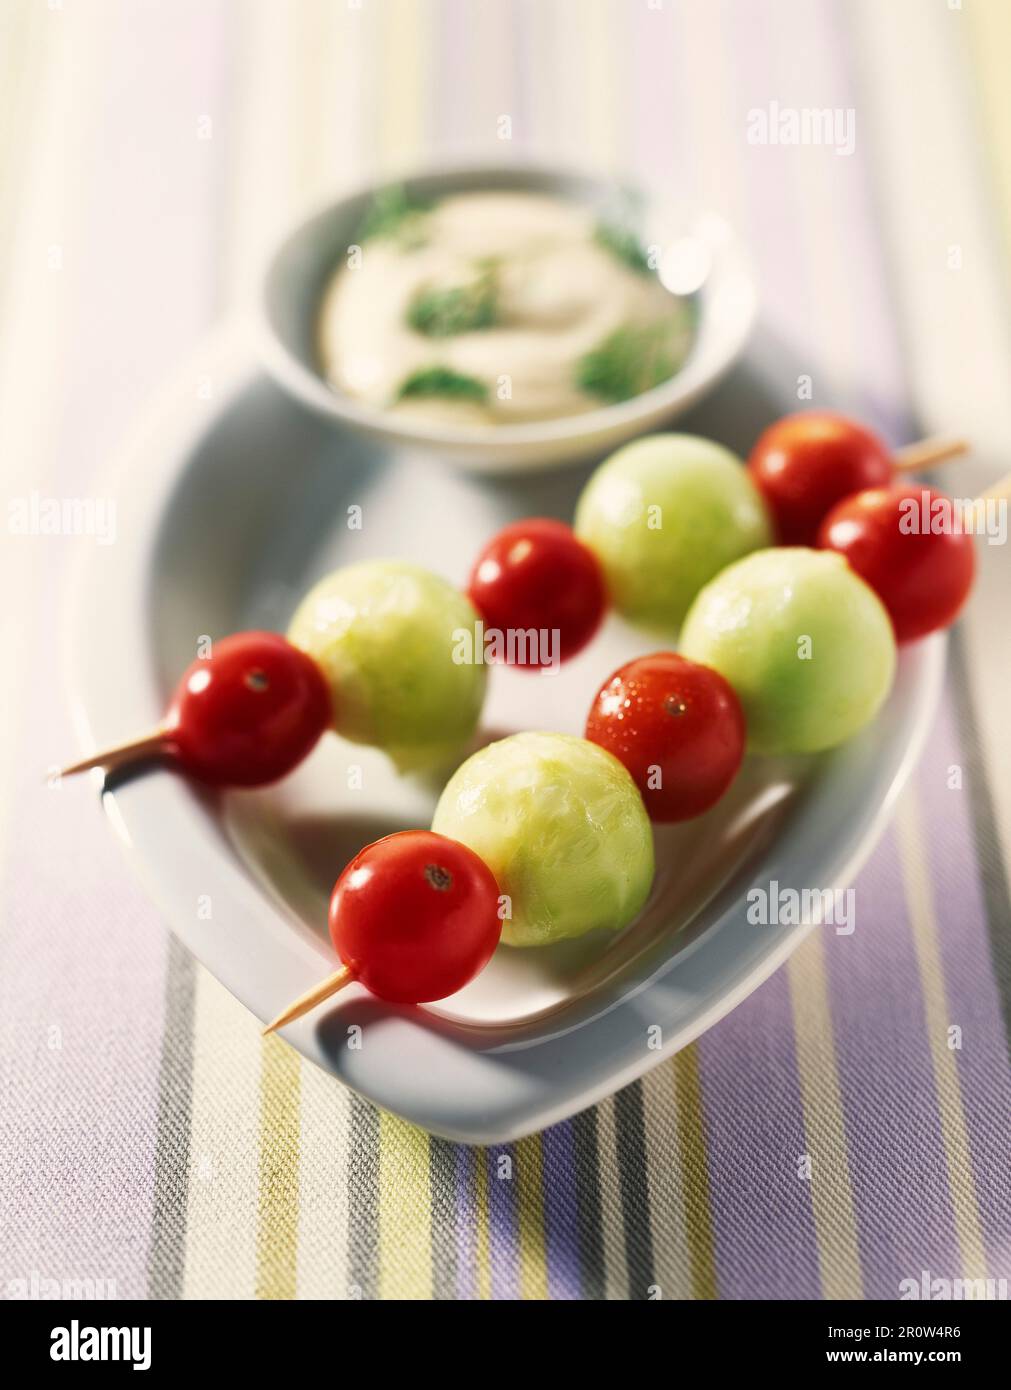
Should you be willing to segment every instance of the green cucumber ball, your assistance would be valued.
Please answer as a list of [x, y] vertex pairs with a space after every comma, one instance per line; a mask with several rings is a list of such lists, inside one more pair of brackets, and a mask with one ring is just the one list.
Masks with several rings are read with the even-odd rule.
[[731, 451], [704, 439], [688, 435], [662, 434], [640, 439], [616, 451], [592, 474], [578, 502], [575, 521], [576, 534], [595, 552], [603, 568], [613, 605], [627, 620], [665, 633], [676, 633], [698, 591], [725, 566], [751, 551], [773, 544], [765, 503], [740, 460]]
[[700, 592], [686, 619], [679, 644], [682, 655], [718, 670], [734, 687], [746, 714], [749, 748], [758, 753], [811, 753], [831, 748], [853, 735], [876, 715], [891, 686], [897, 656], [892, 625], [878, 597], [837, 553], [797, 547], [762, 550], [728, 567]]
[[457, 639], [464, 629], [473, 635], [477, 614], [469, 600], [445, 580], [417, 566], [399, 562], [367, 562], [340, 569], [320, 581], [301, 602], [289, 627], [289, 639], [318, 662], [330, 686], [336, 732], [352, 742], [374, 746], [387, 752], [402, 769], [432, 766], [454, 753], [476, 728], [485, 695], [486, 666], [454, 660], [463, 648]]
[[442, 792], [431, 829], [467, 845], [485, 861], [510, 903], [510, 915], [504, 919], [502, 941], [515, 946], [543, 946], [599, 928], [616, 931], [627, 925], [643, 907], [653, 882], [654, 856], [650, 823], [639, 792], [623, 765], [607, 751], [579, 737], [550, 733], [520, 733], [494, 743], [477, 752], [458, 769]]

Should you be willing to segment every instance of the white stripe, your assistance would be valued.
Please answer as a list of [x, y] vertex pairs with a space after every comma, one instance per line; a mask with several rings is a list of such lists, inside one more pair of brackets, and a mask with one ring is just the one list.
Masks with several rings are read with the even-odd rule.
[[[53, 165], [63, 166], [54, 141], [60, 118], [54, 102], [60, 94], [67, 101], [65, 58], [54, 42], [43, 51], [37, 12], [29, 24], [22, 4], [17, 33], [22, 34], [22, 48], [16, 61], [13, 47], [14, 13], [4, 15], [4, 40], [0, 77], [6, 97], [0, 138], [5, 156], [16, 142], [25, 143], [24, 129], [14, 129], [21, 118], [27, 128], [26, 90], [30, 82], [42, 115], [34, 122], [33, 159], [29, 166], [4, 157], [0, 187], [4, 258], [0, 268], [0, 305], [4, 310], [4, 330], [0, 337], [0, 451], [5, 481], [2, 524], [6, 529], [10, 498], [25, 493], [38, 482], [32, 450], [33, 430], [24, 402], [34, 400], [53, 374], [59, 356], [57, 335], [40, 331], [49, 322], [59, 288], [53, 275], [38, 263], [39, 239], [52, 221]], [[26, 603], [5, 602], [0, 609], [0, 641], [7, 658], [0, 665], [0, 700], [5, 713], [0, 725], [0, 787], [7, 789], [12, 774], [21, 714], [30, 685], [24, 663], [15, 654], [26, 651], [31, 613]], [[8, 538], [0, 547], [0, 584], [5, 595], [31, 592], [33, 573], [43, 558], [39, 545], [22, 545]], [[0, 796], [0, 846], [14, 798], [6, 793]], [[17, 86], [13, 69], [17, 60], [23, 63], [22, 85]]]
[[246, 309], [256, 296], [266, 256], [291, 222], [297, 205], [299, 166], [298, 158], [296, 32], [290, 8], [270, 0], [246, 0], [238, 12], [244, 23], [236, 28], [234, 39], [240, 59], [241, 87], [234, 112], [234, 130], [231, 137], [234, 180], [230, 201], [231, 217], [226, 244], [229, 299], [237, 307]]
[[745, 226], [745, 198], [741, 167], [745, 127], [735, 121], [735, 85], [728, 54], [727, 34], [719, 4], [689, 4], [681, 13], [680, 67], [675, 77], [684, 83], [687, 109], [692, 112], [686, 192], [695, 200], [724, 214], [737, 229]]
[[[986, 181], [989, 170], [981, 155], [976, 80], [970, 61], [967, 12], [901, 0], [882, 5], [860, 0], [854, 8], [875, 116], [875, 153], [880, 162], [879, 191], [892, 251], [891, 264], [916, 403], [928, 431], [965, 433], [974, 445], [971, 459], [946, 466], [937, 485], [958, 496], [973, 496], [1011, 467], [1011, 420], [1006, 405], [1011, 374], [1011, 321], [1006, 314], [1007, 284], [994, 208]], [[1007, 597], [1011, 583], [1011, 544], [991, 546], [978, 540], [979, 579], [965, 619], [970, 671], [1005, 864], [1011, 866], [1011, 733], [1005, 713], [1011, 680], [1011, 642], [994, 639], [1007, 631]], [[949, 269], [948, 256], [952, 247], [960, 248], [962, 269]]]
[[348, 1175], [351, 1102], [350, 1093], [335, 1079], [314, 1066], [303, 1066], [301, 1074], [301, 1119], [299, 1220], [297, 1285], [299, 1299], [346, 1299], [348, 1295]]
[[374, 160], [375, 123], [368, 119], [370, 94], [375, 90], [377, 52], [375, 26], [369, 19], [366, 8], [358, 9], [325, 0], [327, 17], [322, 39], [323, 125], [317, 136], [323, 164], [318, 197], [324, 198], [343, 187], [363, 183]]
[[[186, 1298], [255, 1297], [257, 1278], [257, 1243], [261, 1131], [261, 1042], [257, 1021], [202, 968], [198, 968], [194, 1023], [191, 1146], [185, 1278]], [[228, 142], [228, 167], [233, 171], [223, 239], [227, 298], [244, 309], [252, 300], [267, 251], [294, 216], [300, 174], [306, 169], [297, 147], [298, 82], [295, 58], [297, 29], [289, 9], [270, 0], [245, 0], [230, 31], [238, 74], [237, 88], [220, 137]]]
[[605, 1281], [605, 1299], [623, 1301], [631, 1297], [628, 1284], [624, 1226], [622, 1209], [614, 1096], [597, 1106], [598, 1134], [598, 1165], [599, 1171], [602, 1253]]
[[[878, 195], [886, 217], [885, 233], [892, 249], [891, 271], [902, 314], [904, 337], [918, 409], [931, 432], [952, 429], [971, 433], [981, 462], [972, 475], [981, 486], [993, 480], [1000, 460], [1006, 465], [1011, 437], [1006, 401], [1011, 342], [991, 210], [980, 178], [981, 164], [970, 155], [978, 146], [972, 77], [967, 70], [966, 14], [940, 4], [924, 6], [919, 0], [857, 0], [851, 8], [866, 76], [867, 103], [873, 123], [875, 157], [879, 165]], [[949, 269], [948, 256], [951, 247], [960, 247], [963, 269]]]

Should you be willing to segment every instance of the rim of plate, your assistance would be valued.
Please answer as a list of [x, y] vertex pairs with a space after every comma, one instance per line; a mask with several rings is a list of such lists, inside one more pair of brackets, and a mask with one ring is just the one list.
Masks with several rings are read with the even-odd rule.
[[[395, 1009], [347, 990], [350, 1013], [384, 1019], [377, 1043], [357, 1054], [336, 1055], [325, 1020], [301, 1019], [284, 1036], [306, 1056], [376, 1103], [446, 1138], [476, 1144], [510, 1142], [567, 1118], [618, 1090], [695, 1039], [743, 1001], [785, 961], [814, 924], [762, 929], [775, 938], [757, 959], [718, 962], [720, 928], [732, 929], [737, 916], [732, 903], [683, 949], [650, 966], [639, 958], [588, 998], [573, 1001], [555, 1030], [526, 1038], [504, 1030], [456, 1027], [420, 1010]], [[150, 561], [168, 500], [187, 469], [195, 444], [262, 374], [247, 323], [225, 325], [198, 347], [135, 425], [104, 476], [110, 485], [118, 480], [117, 509], [128, 520], [123, 551], [77, 539], [61, 636], [64, 675], [75, 727], [86, 750], [160, 718], [162, 693], [145, 629]], [[262, 890], [223, 831], [203, 836], [198, 813], [214, 825], [204, 794], [173, 775], [142, 776], [105, 790], [103, 774], [88, 773], [137, 874], [179, 938], [255, 1016], [266, 1016], [253, 999], [263, 991], [257, 969], [212, 932], [198, 936], [179, 902], [179, 867], [212, 876], [243, 922], [255, 923], [261, 946], [269, 943], [279, 1002], [305, 989], [334, 964], [323, 940], [292, 929], [284, 910]], [[867, 797], [875, 802], [859, 829], [823, 850], [819, 880], [840, 887], [850, 883], [876, 845], [896, 798], [917, 759], [938, 703], [947, 641], [940, 633], [908, 650], [906, 736], [894, 757], [875, 761]], [[550, 1090], [541, 1068], [510, 1074], [504, 1062], [537, 1049], [571, 1062], [557, 1047], [575, 1031], [583, 1031], [590, 1061]], [[650, 1017], [665, 1026], [662, 1048], [629, 1047], [630, 1019], [617, 1029], [613, 1065], [592, 1056], [594, 1035], [607, 1037], [634, 1002], [636, 1018]], [[667, 1027], [671, 1007], [661, 1003], [668, 976], [705, 977], [707, 964], [716, 966], [713, 985]], [[216, 383], [207, 409], [193, 409], [196, 381], [205, 373]], [[122, 658], [115, 669], [94, 633], [114, 634]], [[437, 1079], [440, 1068], [459, 1093], [447, 1099]], [[178, 829], [177, 855], [168, 863], [164, 851]], [[129, 466], [138, 455], [144, 459], [144, 473]], [[190, 418], [181, 418], [184, 391]], [[413, 1054], [415, 1068], [402, 1066]]]

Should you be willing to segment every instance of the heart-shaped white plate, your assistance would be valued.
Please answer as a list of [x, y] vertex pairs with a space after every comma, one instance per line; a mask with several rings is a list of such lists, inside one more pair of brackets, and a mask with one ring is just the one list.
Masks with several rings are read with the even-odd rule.
[[[644, 914], [617, 938], [600, 933], [544, 951], [500, 949], [486, 972], [456, 997], [426, 1009], [393, 1009], [354, 986], [285, 1032], [293, 1046], [367, 1097], [442, 1136], [478, 1144], [516, 1139], [602, 1099], [699, 1035], [755, 989], [798, 944], [810, 925], [750, 925], [746, 891], [774, 880], [785, 890], [844, 888], [874, 844], [929, 724], [943, 670], [944, 642], [938, 637], [903, 651], [891, 699], [872, 727], [830, 756], [793, 760], [751, 759], [729, 795], [703, 819], [657, 833], [657, 882]], [[244, 331], [221, 337], [190, 363], [125, 451], [108, 484], [117, 502], [117, 540], [109, 547], [83, 542], [69, 617], [70, 685], [84, 749], [109, 744], [157, 724], [177, 676], [195, 655], [197, 638], [254, 626], [284, 629], [295, 603], [315, 578], [341, 563], [383, 556], [407, 557], [461, 582], [479, 545], [507, 520], [536, 513], [570, 517], [582, 473], [484, 481], [389, 451], [303, 410], [262, 374]], [[364, 844], [391, 830], [428, 825], [439, 787], [397, 778], [384, 756], [327, 736], [303, 766], [275, 789], [216, 798], [165, 769], [132, 776], [105, 790], [104, 804], [148, 887], [183, 943], [264, 1021], [336, 965], [325, 929], [328, 891], [347, 859]], [[554, 677], [495, 669], [486, 714], [487, 733], [537, 728], [579, 732], [596, 687], [615, 666], [657, 644], [613, 619], [595, 643]], [[350, 506], [362, 507], [362, 529], [347, 526]]]

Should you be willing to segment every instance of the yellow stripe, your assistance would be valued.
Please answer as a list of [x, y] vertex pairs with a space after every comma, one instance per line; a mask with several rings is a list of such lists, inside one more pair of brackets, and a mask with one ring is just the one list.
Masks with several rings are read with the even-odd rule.
[[842, 1103], [833, 1036], [822, 932], [832, 928], [818, 928], [789, 960], [788, 973], [806, 1144], [812, 1160], [811, 1193], [823, 1296], [832, 1299], [862, 1299], [863, 1293], [858, 1238], [849, 1167]]
[[957, 1066], [958, 1052], [948, 1047], [948, 1030], [952, 1023], [947, 1005], [942, 962], [927, 863], [924, 856], [920, 814], [915, 789], [910, 789], [902, 798], [896, 821], [906, 898], [923, 995], [926, 1025], [933, 1067], [939, 1119], [946, 1158], [957, 1237], [961, 1252], [963, 1277], [986, 1278], [986, 1257]]
[[397, 1117], [384, 1112], [380, 1116], [379, 1237], [380, 1260], [378, 1294], [380, 1299], [427, 1300], [433, 1297], [432, 1268], [430, 1181], [430, 1139], [425, 1132]]
[[1011, 85], [1008, 81], [1008, 66], [1011, 55], [1011, 7], [1006, 0], [967, 0], [965, 6], [974, 61], [979, 74], [979, 89], [987, 122], [985, 137], [981, 143], [994, 168], [993, 193], [1001, 213], [1005, 237], [1011, 250]]
[[677, 1142], [678, 1128], [675, 1082], [675, 1061], [671, 1059], [652, 1069], [642, 1078], [642, 1085], [649, 1194], [649, 1208], [655, 1279], [663, 1300], [687, 1299], [692, 1295], [691, 1266], [685, 1222], [686, 1203], [681, 1163], [672, 1160], [672, 1151]]
[[548, 1298], [543, 1201], [543, 1156], [541, 1134], [536, 1134], [515, 1144], [515, 1158], [518, 1186], [518, 1221], [520, 1297], [524, 1299], [542, 1300]]
[[475, 1167], [475, 1242], [476, 1294], [478, 1299], [487, 1300], [491, 1298], [489, 1172], [490, 1153], [485, 1148], [472, 1150]]
[[382, 163], [388, 169], [418, 162], [426, 144], [427, 130], [424, 115], [427, 109], [426, 90], [429, 65], [428, 43], [433, 25], [432, 7], [427, 0], [386, 0], [381, 10], [380, 66], [380, 131], [379, 150]]
[[619, 164], [619, 133], [621, 126], [619, 113], [624, 114], [625, 107], [619, 107], [617, 89], [617, 60], [621, 47], [615, 23], [616, 12], [608, 0], [580, 0], [570, 22], [571, 26], [582, 28], [584, 34], [583, 67], [576, 74], [582, 111], [583, 137], [596, 162], [612, 172]]
[[190, 1169], [187, 1199], [184, 1297], [188, 1299], [253, 1298], [256, 1286], [257, 1206], [260, 1142], [259, 1087], [259, 1026], [256, 1019], [203, 968], [198, 966], [194, 1007], [193, 1055], [191, 1104]]
[[[619, 112], [617, 103], [616, 58], [620, 41], [616, 28], [616, 14], [608, 0], [556, 0], [556, 4], [531, 7], [537, 26], [537, 48], [532, 69], [535, 79], [532, 94], [535, 120], [549, 120], [548, 134], [560, 157], [578, 166], [591, 161], [595, 167], [613, 171], [619, 163]], [[531, 132], [535, 140], [545, 137], [539, 125]]]
[[272, 1034], [261, 1042], [261, 1106], [256, 1295], [265, 1299], [292, 1299], [296, 1292], [299, 1181], [299, 1114], [301, 1057], [287, 1044]]
[[685, 1221], [691, 1264], [691, 1294], [696, 1299], [715, 1299], [717, 1295], [713, 1230], [697, 1047], [693, 1044], [676, 1054], [673, 1064], [676, 1088], [678, 1128], [678, 1153], [683, 1174], [686, 1206]]
[[295, 126], [298, 132], [297, 144], [293, 153], [295, 182], [300, 202], [315, 204], [320, 198], [327, 165], [328, 141], [331, 134], [326, 118], [326, 82], [333, 70], [331, 26], [336, 9], [322, 0], [301, 0], [290, 12], [294, 36], [293, 64], [296, 76], [295, 105]]

